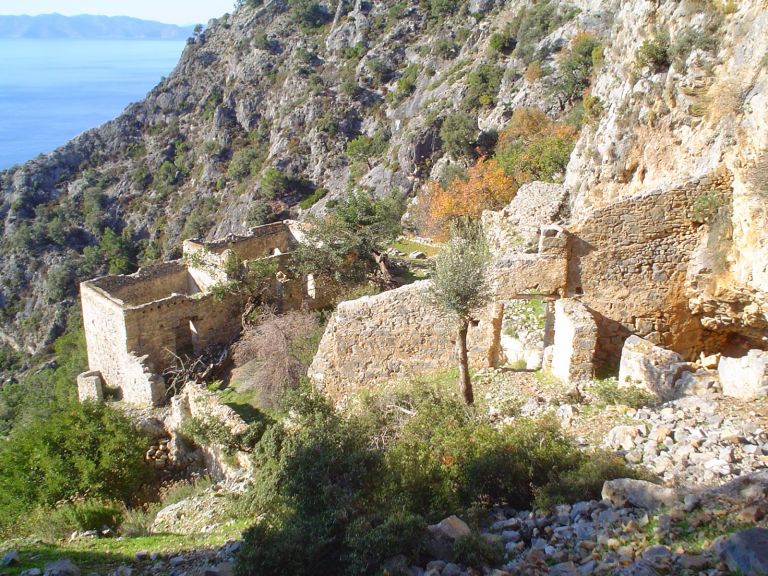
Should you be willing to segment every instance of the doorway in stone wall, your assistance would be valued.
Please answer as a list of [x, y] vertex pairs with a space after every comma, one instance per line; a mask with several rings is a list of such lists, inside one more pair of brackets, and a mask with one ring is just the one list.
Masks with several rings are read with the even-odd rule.
[[176, 355], [180, 357], [194, 357], [199, 351], [199, 341], [197, 328], [195, 324], [197, 318], [183, 318], [177, 325], [175, 334], [176, 340]]
[[553, 302], [548, 298], [536, 295], [531, 295], [503, 302], [504, 308], [500, 341], [501, 352], [506, 366], [511, 369], [532, 371], [542, 369], [545, 348], [554, 342], [554, 317]]

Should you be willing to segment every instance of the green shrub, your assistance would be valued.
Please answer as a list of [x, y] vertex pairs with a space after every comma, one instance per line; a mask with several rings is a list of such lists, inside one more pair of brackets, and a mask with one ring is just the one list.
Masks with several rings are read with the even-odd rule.
[[590, 454], [585, 454], [575, 468], [563, 471], [557, 477], [534, 491], [536, 507], [546, 509], [558, 504], [573, 503], [584, 500], [600, 499], [603, 485], [605, 481], [619, 478], [637, 478], [639, 473], [628, 467], [623, 459], [605, 451], [597, 451]]
[[289, 8], [293, 19], [299, 26], [311, 29], [321, 26], [329, 20], [329, 15], [325, 8], [319, 3], [313, 0], [288, 0]]
[[475, 110], [482, 107], [489, 107], [493, 105], [498, 94], [504, 73], [503, 68], [490, 64], [481, 64], [478, 68], [474, 70], [467, 75], [467, 88], [461, 106], [465, 110]]
[[642, 68], [648, 67], [654, 72], [661, 72], [669, 68], [671, 63], [670, 46], [670, 40], [668, 32], [664, 31], [658, 31], [652, 39], [646, 39], [638, 50], [635, 61], [637, 68]]
[[688, 27], [680, 32], [676, 37], [669, 49], [669, 56], [680, 68], [686, 61], [691, 52], [695, 49], [699, 49], [711, 53], [715, 53], [719, 46], [719, 39], [715, 32], [708, 29], [701, 30]]
[[595, 60], [600, 62], [602, 58], [602, 45], [598, 39], [589, 34], [580, 34], [573, 41], [570, 49], [560, 61], [557, 78], [553, 86], [553, 90], [560, 100], [561, 108], [581, 98], [584, 91], [590, 84], [593, 70], [595, 66]]
[[255, 145], [242, 148], [234, 153], [227, 169], [227, 176], [231, 179], [239, 182], [257, 173], [261, 168], [268, 154], [268, 145]]
[[456, 57], [460, 51], [460, 45], [453, 39], [449, 37], [442, 37], [435, 41], [432, 47], [432, 53], [437, 56], [446, 59], [451, 59]]
[[348, 142], [346, 148], [345, 153], [352, 162], [366, 161], [372, 158], [381, 156], [386, 150], [389, 138], [384, 132], [379, 131], [372, 138], [365, 135], [359, 136]]
[[327, 193], [327, 189], [321, 187], [316, 189], [311, 195], [299, 202], [299, 205], [302, 209], [307, 210], [311, 208], [315, 204], [323, 198], [324, 198]]
[[460, 537], [454, 542], [453, 549], [453, 561], [460, 564], [473, 568], [480, 569], [485, 566], [497, 566], [503, 563], [505, 554], [504, 547], [501, 542], [494, 542], [477, 533], [473, 533]]
[[126, 416], [104, 405], [74, 403], [63, 407], [44, 418], [14, 429], [8, 442], [0, 444], [0, 530], [14, 523], [28, 510], [38, 505], [51, 506], [60, 501], [87, 494], [91, 497], [128, 501], [142, 483], [150, 477], [150, 470], [143, 459], [147, 441]]
[[425, 533], [426, 523], [421, 516], [402, 511], [378, 515], [374, 514], [360, 518], [350, 523], [345, 542], [349, 550], [346, 559], [348, 574], [363, 575], [374, 574], [388, 560], [396, 554], [408, 551], [412, 556], [411, 560], [415, 560]]
[[290, 183], [288, 178], [278, 169], [274, 167], [270, 167], [266, 169], [261, 178], [260, 192], [262, 197], [269, 200], [273, 199], [288, 188]]
[[653, 394], [642, 388], [634, 386], [626, 387], [619, 387], [617, 378], [608, 378], [594, 381], [588, 390], [594, 394], [603, 402], [609, 405], [625, 405], [634, 408], [639, 408], [657, 403], [658, 399]]
[[426, 4], [431, 17], [434, 21], [439, 22], [457, 12], [461, 8], [465, 1], [466, 0], [422, 0], [422, 4]]
[[122, 523], [124, 516], [124, 510], [122, 505], [118, 503], [91, 499], [78, 502], [64, 504], [53, 512], [52, 516], [59, 516], [69, 525], [81, 531], [109, 529], [115, 531]]
[[375, 57], [367, 59], [366, 66], [377, 85], [380, 85], [388, 81], [392, 73], [392, 71], [386, 63], [378, 58]]
[[523, 8], [509, 25], [508, 32], [516, 41], [516, 45], [512, 55], [522, 60], [525, 66], [536, 60], [544, 61], [552, 48], [545, 47], [543, 53], [536, 53], [536, 45], [542, 40], [576, 15], [579, 10], [569, 3], [560, 3], [553, 0], [544, 0]]
[[492, 34], [489, 40], [489, 46], [492, 51], [499, 53], [507, 53], [514, 49], [516, 44], [516, 40], [512, 35], [510, 28], [507, 28], [503, 31]]
[[439, 135], [443, 143], [443, 150], [456, 159], [468, 157], [474, 156], [474, 145], [478, 130], [477, 121], [475, 117], [463, 112], [457, 112], [446, 117], [440, 129]]
[[703, 224], [710, 221], [717, 213], [720, 208], [726, 204], [726, 200], [723, 194], [713, 192], [709, 192], [698, 195], [693, 201], [691, 207], [691, 219], [695, 222]]

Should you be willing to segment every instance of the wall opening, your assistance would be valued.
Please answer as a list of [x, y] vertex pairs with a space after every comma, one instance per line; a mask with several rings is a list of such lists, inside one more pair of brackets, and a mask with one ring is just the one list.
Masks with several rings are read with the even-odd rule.
[[543, 361], [545, 348], [554, 342], [554, 313], [552, 299], [543, 296], [534, 295], [503, 302], [504, 307], [500, 344], [504, 362], [508, 368], [520, 370], [536, 370], [541, 369]]
[[180, 321], [176, 328], [175, 334], [176, 346], [176, 355], [181, 357], [186, 356], [191, 357], [197, 355], [200, 351], [198, 330], [195, 324], [195, 318], [185, 318]]

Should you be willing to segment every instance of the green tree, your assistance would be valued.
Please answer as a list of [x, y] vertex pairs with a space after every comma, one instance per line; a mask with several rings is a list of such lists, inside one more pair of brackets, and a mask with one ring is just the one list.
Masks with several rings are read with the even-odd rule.
[[307, 242], [300, 244], [294, 252], [292, 266], [301, 274], [320, 274], [333, 279], [341, 284], [353, 284], [363, 282], [370, 274], [377, 273], [381, 282], [392, 285], [393, 281], [388, 265], [385, 249], [397, 236], [401, 229], [402, 202], [395, 195], [375, 200], [369, 193], [360, 191], [354, 193], [336, 205], [326, 217], [311, 219], [306, 235]]
[[459, 359], [459, 383], [462, 395], [467, 404], [473, 404], [474, 398], [468, 364], [467, 339], [468, 329], [473, 314], [491, 299], [491, 290], [489, 277], [490, 253], [482, 228], [478, 223], [467, 221], [457, 223], [448, 242], [437, 256], [432, 281], [431, 296], [435, 303], [456, 320], [457, 332], [457, 348]]
[[476, 140], [478, 129], [477, 121], [475, 117], [463, 112], [457, 112], [446, 117], [440, 129], [440, 137], [443, 143], [444, 150], [455, 159], [466, 157], [472, 157], [474, 153], [474, 144]]
[[580, 34], [573, 41], [570, 50], [560, 62], [557, 79], [553, 87], [553, 91], [560, 101], [561, 109], [581, 98], [585, 89], [590, 85], [592, 73], [596, 62], [602, 60], [602, 47], [600, 41], [590, 34]]

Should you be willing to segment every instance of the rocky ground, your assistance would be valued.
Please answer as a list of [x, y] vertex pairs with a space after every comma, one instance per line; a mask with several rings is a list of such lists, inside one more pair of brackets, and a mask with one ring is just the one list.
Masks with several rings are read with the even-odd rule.
[[[553, 410], [563, 425], [586, 448], [605, 447], [623, 456], [630, 464], [644, 468], [659, 484], [623, 480], [606, 483], [602, 501], [581, 502], [547, 511], [493, 509], [482, 524], [485, 539], [503, 544], [506, 555], [503, 563], [483, 571], [494, 576], [551, 574], [562, 575], [603, 574], [639, 575], [674, 574], [765, 574], [768, 566], [768, 399], [746, 402], [723, 396], [715, 379], [694, 393], [666, 403], [654, 403], [650, 397], [618, 389], [614, 381], [602, 381], [569, 392], [540, 373], [500, 369], [484, 371], [476, 376], [477, 403], [501, 424], [522, 416], [535, 416]], [[239, 544], [236, 540], [219, 545], [182, 551], [145, 549], [100, 573], [118, 576], [170, 574], [174, 576], [229, 575]], [[158, 514], [152, 531], [162, 533], [216, 532], [227, 521], [220, 513], [225, 506], [228, 489], [215, 485], [199, 494], [169, 506]], [[392, 567], [412, 576], [460, 576], [479, 573], [448, 561], [446, 557], [421, 566], [408, 566], [403, 559], [395, 559]], [[470, 530], [462, 519], [452, 517], [430, 528], [433, 549], [439, 554], [440, 546]], [[64, 565], [64, 570], [46, 570], [50, 575], [78, 574]], [[45, 564], [21, 574], [41, 574]], [[749, 567], [759, 566], [759, 571], [749, 572]], [[639, 407], [641, 400], [652, 402]]]

